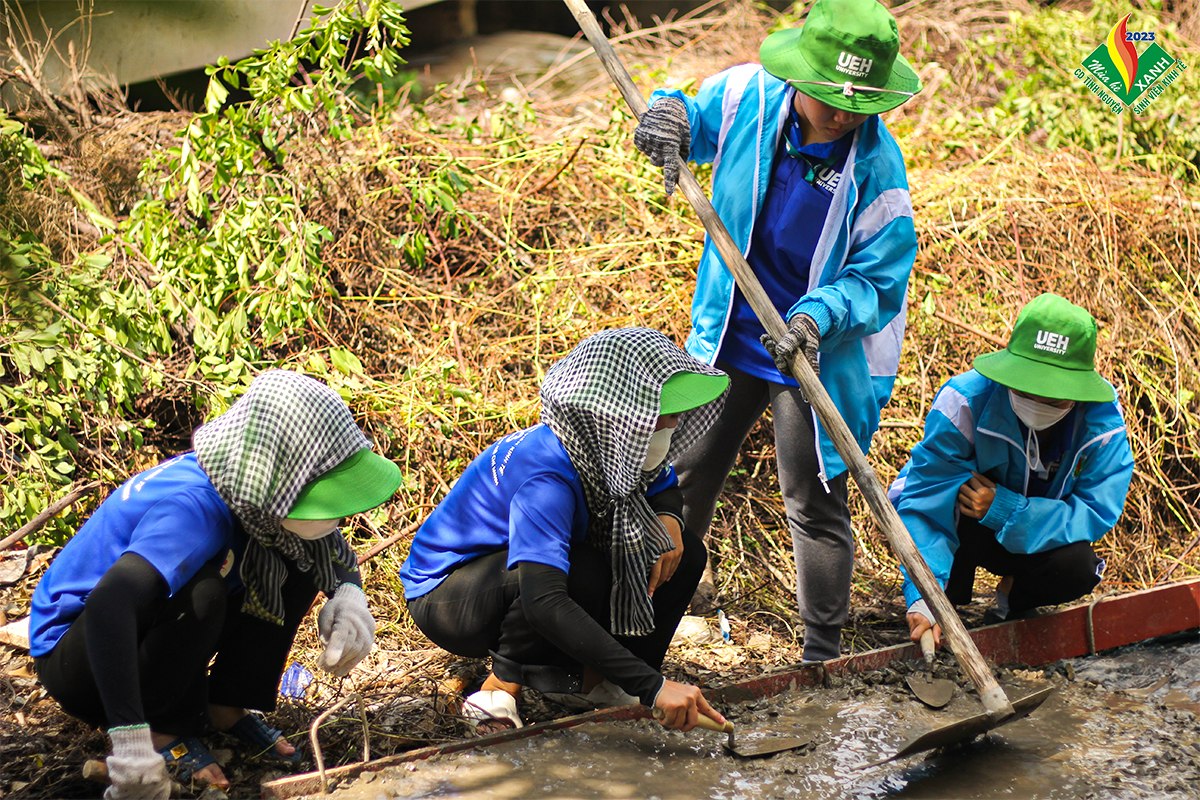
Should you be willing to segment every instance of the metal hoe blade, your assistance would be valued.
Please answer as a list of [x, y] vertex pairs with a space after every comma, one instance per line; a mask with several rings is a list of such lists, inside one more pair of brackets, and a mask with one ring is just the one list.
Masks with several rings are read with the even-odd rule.
[[992, 729], [1025, 717], [1041, 705], [1053, 691], [1053, 686], [1044, 688], [1012, 703], [1015, 713], [1011, 716], [997, 721], [989, 714], [983, 713], [934, 729], [911, 740], [889, 757], [862, 766], [866, 767], [875, 766], [916, 753], [967, 741]]

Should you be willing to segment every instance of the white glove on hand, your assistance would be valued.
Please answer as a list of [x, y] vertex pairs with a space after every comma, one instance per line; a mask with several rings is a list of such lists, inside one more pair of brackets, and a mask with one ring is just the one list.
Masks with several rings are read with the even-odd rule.
[[326, 646], [318, 659], [318, 666], [338, 677], [344, 676], [369, 653], [373, 644], [376, 623], [368, 608], [365, 596], [359, 587], [351, 583], [342, 583], [321, 610], [318, 617], [318, 627], [320, 635]]
[[112, 755], [107, 758], [108, 772], [111, 784], [104, 792], [104, 800], [169, 800], [171, 785], [163, 757], [153, 746], [149, 725], [144, 724], [112, 728], [108, 732], [112, 742]]

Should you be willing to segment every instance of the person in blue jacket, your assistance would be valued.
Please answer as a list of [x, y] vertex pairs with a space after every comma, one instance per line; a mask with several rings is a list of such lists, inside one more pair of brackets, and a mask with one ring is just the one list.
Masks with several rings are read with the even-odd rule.
[[265, 753], [295, 764], [301, 757], [297, 749], [250, 709], [273, 710], [282, 671], [298, 627], [319, 591], [328, 597], [317, 620], [325, 645], [317, 664], [335, 675], [344, 675], [370, 651], [376, 627], [362, 591], [356, 556], [338, 529], [343, 517], [383, 504], [400, 485], [400, 468], [374, 452], [337, 392], [312, 378], [281, 369], [261, 373], [229, 410], [195, 431], [192, 450], [131, 477], [102, 503], [56, 557], [34, 591], [30, 620], [31, 651], [41, 684], [68, 714], [107, 730], [113, 749], [107, 760], [109, 800], [164, 800], [170, 795], [169, 761], [178, 778], [228, 788], [229, 781], [199, 736], [209, 729], [221, 730]]
[[549, 369], [541, 389], [541, 423], [498, 439], [472, 462], [416, 534], [400, 573], [411, 618], [435, 644], [459, 656], [492, 659], [492, 669], [479, 690], [466, 697], [462, 713], [471, 724], [488, 729], [522, 725], [517, 704], [523, 686], [592, 707], [640, 703], [656, 709], [664, 726], [688, 731], [702, 714], [724, 724], [698, 688], [666, 679], [660, 671], [664, 655], [704, 568], [707, 553], [701, 541], [682, 524], [679, 492], [671, 462], [703, 433], [719, 411], [729, 378], [691, 357], [663, 334], [643, 327], [605, 331], [588, 337]]
[[[878, 114], [900, 105], [920, 90], [920, 79], [900, 53], [896, 21], [877, 0], [816, 0], [802, 27], [771, 33], [760, 47], [761, 64], [738, 65], [705, 80], [694, 98], [675, 90], [657, 90], [634, 135], [636, 146], [664, 169], [668, 194], [674, 187], [680, 157], [713, 164], [712, 203], [790, 332], [778, 344], [771, 341], [709, 239], [699, 261], [687, 350], [700, 360], [717, 365], [731, 376], [731, 389], [721, 418], [676, 465], [684, 497], [686, 525], [701, 535], [707, 534], [719, 495], [748, 432], [769, 405], [773, 411], [778, 474], [795, 553], [799, 614], [805, 625], [804, 660], [823, 661], [840, 655], [840, 630], [848, 617], [854, 544], [848, 508], [846, 467], [790, 372], [791, 357], [803, 352], [865, 454], [893, 389], [904, 328], [907, 285], [917, 249], [904, 157]], [[698, 606], [712, 600], [698, 595]]]
[[[937, 394], [926, 420], [924, 435], [888, 492], [921, 554], [953, 604], [970, 602], [978, 566], [1000, 576], [995, 605], [987, 614], [987, 622], [1022, 617], [1040, 606], [1068, 602], [1091, 592], [1100, 580], [1104, 565], [1091, 546], [1115, 525], [1123, 510], [1133, 471], [1132, 453], [1114, 388], [1095, 371], [1096, 324], [1087, 311], [1049, 292], [1030, 301], [1019, 314], [1006, 349], [976, 357], [973, 370], [949, 379]], [[904, 589], [911, 638], [916, 642], [931, 625], [938, 643], [942, 632], [927, 604], [906, 574]]]

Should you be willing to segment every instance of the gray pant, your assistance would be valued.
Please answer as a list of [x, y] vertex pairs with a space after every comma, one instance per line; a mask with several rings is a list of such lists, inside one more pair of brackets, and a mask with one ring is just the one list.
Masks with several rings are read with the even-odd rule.
[[797, 575], [797, 598], [799, 613], [806, 626], [804, 659], [825, 660], [838, 656], [840, 627], [848, 620], [854, 544], [847, 501], [847, 476], [846, 472], [823, 485], [820, 478], [811, 407], [797, 389], [748, 375], [720, 361], [716, 366], [730, 374], [731, 384], [722, 414], [705, 435], [675, 462], [684, 499], [684, 526], [703, 538], [707, 535], [720, 492], [748, 433], [770, 403], [773, 411], [778, 476], [793, 544]]

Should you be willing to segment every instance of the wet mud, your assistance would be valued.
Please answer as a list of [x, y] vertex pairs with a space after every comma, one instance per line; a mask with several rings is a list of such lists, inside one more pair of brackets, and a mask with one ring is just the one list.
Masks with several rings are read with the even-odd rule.
[[684, 734], [665, 730], [652, 721], [586, 725], [476, 751], [411, 763], [363, 775], [336, 788], [336, 800], [396, 800], [412, 798], [932, 798], [1195, 798], [1200, 784], [1200, 642], [1196, 637], [1169, 645], [1135, 646], [1109, 655], [1061, 662], [1044, 671], [1000, 671], [1000, 680], [1013, 699], [1051, 683], [1057, 690], [1030, 718], [999, 727], [963, 745], [872, 767], [863, 766], [896, 752], [909, 738], [981, 712], [981, 706], [947, 662], [937, 672], [958, 682], [952, 703], [939, 711], [924, 707], [904, 686], [907, 664], [821, 689], [798, 690], [726, 709], [726, 715], [736, 723], [738, 743], [779, 736], [811, 738], [808, 747], [763, 759], [742, 760], [727, 753], [722, 735], [700, 730]]

